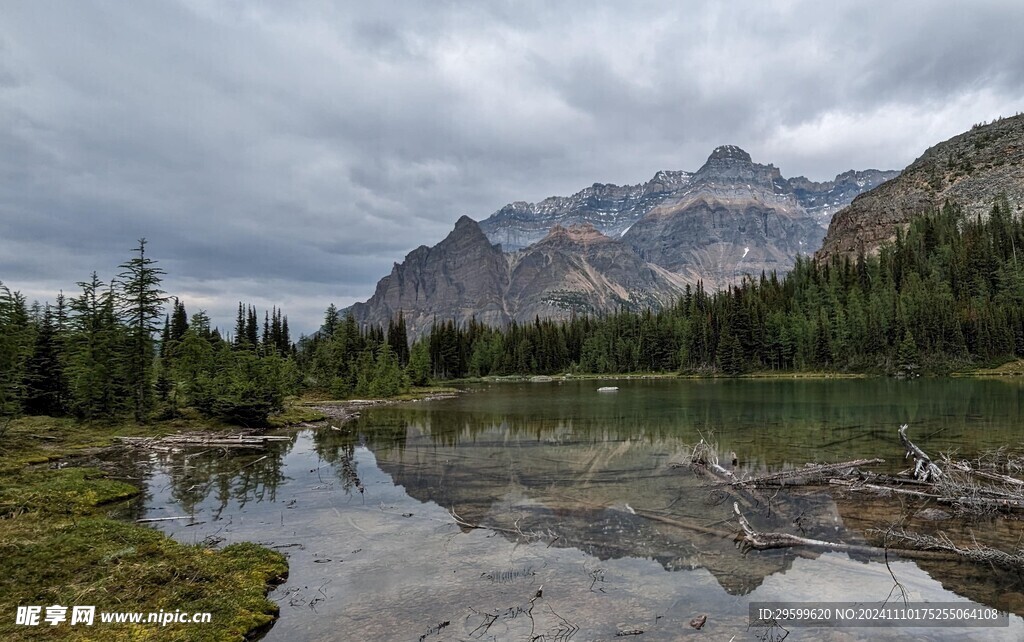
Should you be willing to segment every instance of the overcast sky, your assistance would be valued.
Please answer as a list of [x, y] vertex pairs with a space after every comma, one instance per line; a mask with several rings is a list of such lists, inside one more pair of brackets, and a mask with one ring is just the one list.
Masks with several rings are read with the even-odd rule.
[[749, 2], [338, 2], [5, 0], [0, 8], [0, 280], [34, 299], [51, 300], [60, 288], [69, 293], [95, 269], [108, 280], [142, 235], [167, 273], [165, 290], [184, 299], [190, 312], [204, 307], [221, 327], [230, 329], [238, 301], [282, 306], [297, 331], [312, 332], [328, 303], [344, 306], [371, 296], [375, 282], [411, 249], [439, 242], [463, 213], [480, 220], [508, 202], [571, 194], [595, 182], [639, 183], [661, 169], [697, 170], [717, 144], [739, 144], [758, 162], [776, 164], [785, 175], [825, 180], [846, 169], [901, 169], [931, 145], [982, 122], [1024, 110], [1024, 1], [757, 1]]

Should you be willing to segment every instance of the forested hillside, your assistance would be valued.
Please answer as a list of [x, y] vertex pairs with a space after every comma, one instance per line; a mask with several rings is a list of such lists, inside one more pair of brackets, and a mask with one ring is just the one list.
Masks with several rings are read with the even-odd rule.
[[432, 376], [453, 377], [516, 373], [678, 371], [737, 374], [753, 370], [818, 370], [913, 374], [921, 371], [939, 373], [953, 368], [1024, 355], [1024, 281], [1018, 249], [1024, 244], [1024, 224], [1001, 199], [987, 218], [966, 218], [954, 204], [920, 218], [875, 256], [860, 255], [854, 260], [838, 258], [824, 265], [802, 258], [784, 279], [768, 274], [711, 295], [700, 287], [688, 292], [673, 307], [657, 312], [624, 312], [596, 318], [582, 317], [566, 322], [540, 321], [499, 330], [472, 323], [460, 328], [449, 322], [436, 323], [428, 340]]

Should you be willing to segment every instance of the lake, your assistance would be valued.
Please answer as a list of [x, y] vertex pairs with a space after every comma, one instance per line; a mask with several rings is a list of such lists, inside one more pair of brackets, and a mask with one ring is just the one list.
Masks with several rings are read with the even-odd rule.
[[[146, 486], [135, 517], [191, 516], [153, 524], [182, 542], [214, 544], [256, 541], [289, 556], [290, 578], [270, 595], [281, 605], [281, 618], [267, 634], [266, 640], [496, 640], [691, 639], [779, 640], [784, 630], [747, 626], [751, 602], [863, 601], [900, 600], [978, 604], [1012, 612], [1008, 628], [790, 628], [788, 640], [898, 640], [1024, 640], [1024, 580], [1019, 573], [948, 560], [911, 560], [798, 549], [742, 553], [734, 545], [733, 496], [685, 467], [673, 467], [701, 438], [736, 456], [738, 471], [754, 474], [820, 462], [879, 457], [887, 461], [875, 469], [894, 473], [907, 467], [896, 433], [899, 424], [910, 423], [910, 437], [934, 457], [948, 450], [966, 458], [1003, 445], [1020, 450], [1024, 434], [1024, 381], [982, 379], [652, 380], [477, 384], [456, 398], [365, 408], [356, 421], [288, 432], [293, 438], [260, 452], [121, 453], [117, 465]], [[1013, 550], [1024, 534], [1021, 522], [999, 519], [927, 521], [901, 509], [900, 501], [818, 488], [774, 492], [741, 503], [757, 528], [848, 543], [879, 543], [879, 532], [892, 524], [927, 533], [946, 533]], [[702, 632], [688, 623], [699, 614], [708, 616]], [[620, 387], [616, 393], [598, 393], [605, 384]]]

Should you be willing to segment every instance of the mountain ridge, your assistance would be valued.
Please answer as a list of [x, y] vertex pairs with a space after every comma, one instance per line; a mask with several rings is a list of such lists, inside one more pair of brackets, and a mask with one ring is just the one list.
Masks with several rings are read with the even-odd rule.
[[895, 237], [896, 229], [905, 227], [913, 218], [942, 205], [947, 200], [958, 203], [969, 216], [984, 215], [991, 210], [994, 200], [1000, 195], [1005, 195], [1013, 211], [1020, 211], [1024, 205], [1024, 115], [1016, 115], [980, 125], [930, 147], [896, 178], [861, 194], [833, 217], [821, 248], [815, 256], [824, 262], [835, 256], [854, 256], [861, 251], [872, 252]]
[[661, 170], [645, 183], [624, 186], [596, 183], [568, 197], [550, 197], [537, 203], [512, 202], [479, 223], [463, 215], [446, 238], [433, 247], [419, 246], [379, 282], [372, 298], [349, 309], [358, 321], [384, 325], [401, 311], [414, 336], [424, 333], [435, 319], [465, 322], [472, 318], [490, 325], [611, 312], [621, 308], [663, 307], [683, 294], [687, 285], [702, 283], [711, 290], [763, 271], [787, 272], [798, 254], [810, 254], [817, 246], [826, 230], [800, 202], [819, 199], [836, 190], [843, 194], [878, 181], [894, 172], [843, 172], [833, 181], [815, 183], [802, 178], [794, 184], [773, 165], [755, 163], [748, 152], [732, 144], [716, 147], [696, 172]]

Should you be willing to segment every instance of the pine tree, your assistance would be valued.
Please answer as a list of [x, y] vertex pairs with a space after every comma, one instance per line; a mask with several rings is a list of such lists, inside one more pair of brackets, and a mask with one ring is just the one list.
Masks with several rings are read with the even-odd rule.
[[10, 418], [21, 413], [24, 394], [24, 370], [30, 347], [31, 336], [25, 304], [25, 299], [17, 292], [12, 292], [0, 281], [0, 431], [5, 428]]
[[404, 367], [409, 362], [409, 353], [408, 336], [404, 316], [400, 310], [397, 320], [389, 320], [387, 335], [387, 342], [391, 349], [397, 357], [400, 365]]
[[896, 356], [896, 363], [897, 373], [902, 376], [911, 377], [917, 376], [919, 355], [917, 346], [913, 336], [908, 330], [904, 333], [903, 338], [899, 345]]
[[429, 384], [431, 371], [429, 344], [424, 338], [415, 342], [411, 350], [407, 370], [407, 375], [413, 386], [425, 386]]
[[283, 355], [292, 354], [294, 347], [291, 340], [290, 335], [288, 320], [286, 315], [282, 317], [281, 324], [281, 330], [280, 349]]
[[57, 416], [65, 413], [68, 400], [68, 393], [63, 364], [60, 354], [60, 344], [50, 307], [46, 306], [37, 332], [31, 357], [27, 360], [25, 379], [25, 398], [24, 403], [25, 411], [31, 414], [39, 414]]
[[114, 309], [114, 295], [94, 272], [90, 281], [79, 283], [83, 293], [70, 302], [72, 331], [69, 337], [67, 374], [71, 397], [71, 410], [81, 419], [115, 419], [123, 413], [126, 399], [130, 399], [131, 391], [128, 381], [125, 354], [133, 356], [124, 329], [119, 323]]
[[189, 326], [188, 317], [184, 303], [175, 298], [173, 308], [173, 312], [170, 319], [170, 328], [169, 333], [171, 341], [179, 342], [182, 339]]
[[324, 322], [321, 328], [321, 334], [327, 338], [332, 337], [339, 326], [341, 321], [339, 313], [335, 305], [332, 302], [326, 310]]
[[233, 345], [235, 349], [244, 349], [247, 339], [247, 319], [245, 311], [241, 302], [239, 302], [234, 333], [234, 340]]
[[259, 345], [258, 324], [257, 316], [255, 307], [250, 305], [246, 317], [245, 329], [246, 347], [251, 350], [256, 350]]
[[135, 251], [138, 255], [120, 266], [124, 270], [118, 277], [121, 287], [120, 298], [121, 312], [127, 327], [130, 350], [126, 363], [128, 376], [132, 384], [131, 393], [136, 421], [141, 422], [145, 421], [152, 405], [154, 354], [153, 334], [158, 331], [158, 324], [166, 298], [160, 287], [164, 271], [155, 265], [156, 262], [146, 256], [146, 238], [141, 238]]

